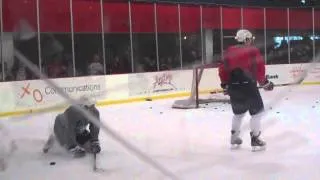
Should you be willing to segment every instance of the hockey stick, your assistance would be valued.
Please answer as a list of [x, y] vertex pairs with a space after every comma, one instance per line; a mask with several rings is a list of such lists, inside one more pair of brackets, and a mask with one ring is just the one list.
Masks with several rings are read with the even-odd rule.
[[[298, 83], [297, 82], [291, 83], [279, 84], [275, 84], [274, 87], [281, 87], [288, 86], [297, 85], [301, 84], [302, 81]], [[225, 92], [221, 89], [217, 89], [219, 90], [210, 91], [210, 94], [216, 94], [223, 93]], [[258, 86], [258, 89], [262, 89], [265, 87], [261, 86]]]
[[97, 169], [97, 157], [95, 152], [93, 155], [93, 171], [95, 171], [96, 173]]
[[105, 168], [98, 167], [97, 162], [97, 154], [95, 153], [93, 153], [93, 171], [97, 173], [107, 172], [109, 170], [103, 169]]
[[[296, 81], [296, 82], [289, 83], [279, 84], [275, 84], [274, 87], [279, 87], [288, 86], [299, 85], [303, 82], [306, 77], [306, 75], [302, 75], [302, 77], [301, 77], [297, 80]], [[221, 89], [218, 90], [212, 91], [211, 90], [210, 94], [215, 94], [221, 93], [225, 92]], [[263, 86], [258, 86], [259, 89], [263, 89], [265, 87]]]

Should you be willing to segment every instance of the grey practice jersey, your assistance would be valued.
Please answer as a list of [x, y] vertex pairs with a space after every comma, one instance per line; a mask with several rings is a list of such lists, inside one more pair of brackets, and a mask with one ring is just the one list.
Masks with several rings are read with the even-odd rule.
[[[77, 110], [75, 106], [71, 106], [67, 109], [66, 109], [64, 113], [57, 116], [55, 121], [54, 130], [56, 136], [60, 142], [62, 146], [67, 146], [67, 148], [75, 147], [77, 145], [76, 136], [82, 133], [86, 130], [86, 129], [89, 124], [90, 137], [91, 135], [92, 140], [98, 140], [98, 139], [100, 128], [96, 126], [87, 119], [83, 113]], [[95, 107], [89, 109], [79, 106], [85, 110], [86, 110], [94, 116], [99, 120], [100, 117], [99, 112]]]

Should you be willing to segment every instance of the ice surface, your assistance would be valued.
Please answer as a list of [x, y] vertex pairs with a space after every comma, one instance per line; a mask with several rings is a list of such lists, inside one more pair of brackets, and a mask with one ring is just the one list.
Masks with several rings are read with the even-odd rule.
[[[263, 138], [267, 143], [267, 151], [251, 153], [249, 143], [249, 131], [248, 124], [249, 116], [246, 116], [243, 127], [242, 135], [244, 142], [241, 150], [231, 151], [229, 145], [229, 136], [232, 116], [229, 104], [215, 104], [205, 105], [201, 108], [188, 110], [170, 109], [174, 99], [144, 102], [129, 104], [100, 107], [102, 120], [127, 140], [182, 179], [193, 180], [225, 180], [242, 179], [247, 180], [266, 179], [288, 179], [292, 180], [305, 179], [320, 179], [319, 166], [320, 168], [319, 141], [318, 135], [320, 128], [320, 86], [304, 86], [293, 88], [290, 92], [288, 88], [277, 88], [271, 92], [262, 92], [263, 98], [267, 107], [269, 102], [276, 100], [276, 106], [266, 109], [270, 112], [263, 119]], [[98, 157], [98, 166], [107, 171], [97, 173], [92, 171], [92, 157], [88, 156], [82, 159], [73, 159], [67, 156], [61, 149], [57, 149], [45, 155], [40, 151], [48, 135], [50, 127], [57, 113], [46, 114], [13, 118], [4, 121], [11, 133], [11, 137], [17, 140], [18, 149], [13, 155], [8, 156], [10, 164], [7, 170], [0, 173], [0, 180], [86, 180], [90, 179], [127, 180], [131, 179], [152, 180], [168, 179], [159, 172], [137, 158], [103, 132], [101, 134], [102, 153]], [[49, 162], [57, 162], [52, 167]]]

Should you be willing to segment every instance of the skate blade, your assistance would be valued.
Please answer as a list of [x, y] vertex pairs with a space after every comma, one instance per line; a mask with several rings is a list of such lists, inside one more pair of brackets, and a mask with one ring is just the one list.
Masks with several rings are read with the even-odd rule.
[[266, 150], [266, 146], [253, 146], [252, 148], [252, 152], [266, 151], [264, 150]]
[[232, 144], [230, 148], [232, 150], [237, 150], [241, 148], [241, 144]]

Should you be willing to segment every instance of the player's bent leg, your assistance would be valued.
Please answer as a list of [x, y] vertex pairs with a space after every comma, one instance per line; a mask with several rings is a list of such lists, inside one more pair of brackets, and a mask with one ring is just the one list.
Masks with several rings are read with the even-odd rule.
[[242, 143], [242, 139], [239, 137], [240, 133], [240, 129], [242, 122], [243, 119], [245, 115], [245, 113], [241, 113], [243, 114], [234, 114], [232, 121], [231, 134], [230, 142], [232, 146], [232, 148], [236, 148], [240, 146]]
[[50, 134], [43, 148], [43, 153], [48, 153], [48, 152], [53, 146], [56, 140], [54, 133], [53, 133], [51, 134]]
[[230, 142], [233, 149], [238, 148], [242, 143], [242, 139], [239, 137], [240, 133], [240, 128], [242, 123], [243, 117], [244, 117], [246, 112], [248, 109], [246, 105], [245, 101], [240, 102], [242, 101], [231, 100], [231, 104], [234, 115], [232, 121], [231, 133], [231, 137]]
[[235, 85], [231, 84], [229, 89], [228, 92], [230, 96], [230, 100], [232, 109], [234, 115], [232, 119], [231, 136], [230, 140], [231, 146], [232, 149], [239, 148], [239, 147], [242, 143], [242, 139], [239, 137], [240, 133], [240, 129], [242, 122], [243, 118], [248, 110], [248, 107], [246, 101], [248, 100], [244, 91], [245, 88], [243, 86]]
[[56, 118], [54, 123], [53, 132], [51, 132], [42, 150], [44, 153], [48, 153], [53, 147], [64, 148], [62, 149], [68, 150], [68, 134], [67, 130], [64, 125], [64, 120], [65, 122], [64, 116], [63, 114], [59, 114]]
[[235, 84], [230, 83], [228, 89], [228, 93], [230, 97], [230, 101], [233, 113], [236, 114], [242, 114], [248, 111], [249, 107], [248, 106], [247, 100], [248, 102], [247, 88], [248, 90], [247, 86]]
[[264, 108], [262, 100], [260, 95], [259, 93], [257, 97], [252, 100], [250, 107], [249, 112], [251, 116], [250, 123], [250, 127], [251, 131], [250, 133], [252, 150], [254, 151], [265, 150], [266, 146], [266, 142], [260, 139], [261, 131], [261, 124], [262, 114], [264, 110]]
[[[59, 140], [61, 141], [62, 138], [59, 138], [59, 135], [60, 137], [62, 133], [61, 132], [60, 121], [62, 120], [63, 116], [62, 114], [59, 114], [55, 119], [53, 130], [53, 132], [51, 132], [42, 150], [44, 154], [45, 153], [49, 153], [48, 152], [53, 146], [56, 141]], [[58, 137], [56, 137], [56, 133], [57, 135]]]

